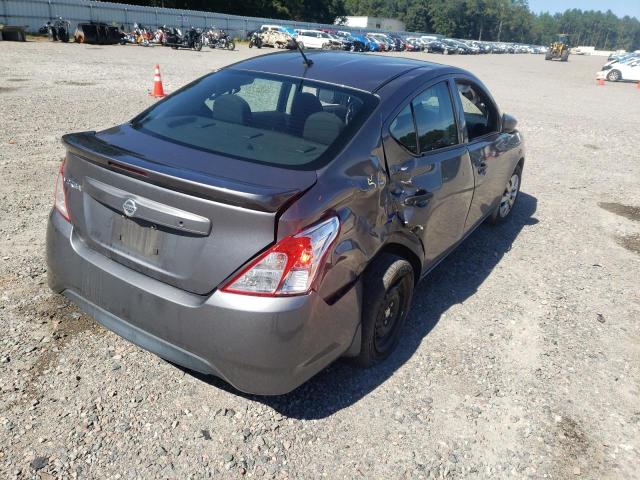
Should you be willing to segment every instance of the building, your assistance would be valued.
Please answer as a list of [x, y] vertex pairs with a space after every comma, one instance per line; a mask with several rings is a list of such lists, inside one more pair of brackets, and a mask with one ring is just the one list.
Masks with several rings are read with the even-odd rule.
[[348, 27], [363, 29], [378, 29], [386, 31], [405, 31], [406, 29], [405, 23], [397, 19], [365, 16], [345, 16], [347, 17], [342, 17], [336, 20], [336, 24], [341, 24]]

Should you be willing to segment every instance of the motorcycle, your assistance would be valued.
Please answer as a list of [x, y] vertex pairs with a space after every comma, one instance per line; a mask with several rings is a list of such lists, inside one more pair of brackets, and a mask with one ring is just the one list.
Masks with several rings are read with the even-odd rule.
[[203, 45], [206, 45], [213, 49], [215, 48], [219, 48], [231, 50], [235, 50], [235, 43], [231, 38], [224, 30], [212, 28], [202, 34], [202, 41]]
[[253, 48], [254, 46], [259, 49], [262, 48], [262, 39], [260, 33], [260, 31], [255, 31], [249, 34], [249, 48]]
[[168, 46], [174, 49], [184, 48], [193, 49], [199, 52], [202, 48], [203, 44], [202, 34], [200, 30], [193, 27], [191, 27], [183, 34], [179, 28], [172, 28], [166, 33], [164, 46]]
[[165, 26], [159, 27], [153, 35], [153, 38], [149, 41], [154, 44], [163, 45], [166, 43], [166, 38], [168, 30], [169, 31], [168, 27]]
[[68, 20], [64, 20], [62, 17], [58, 17], [53, 23], [49, 21], [41, 27], [39, 31], [42, 33], [47, 33], [48, 37], [50, 41], [56, 41], [69, 42], [69, 33], [70, 23]]
[[136, 23], [134, 25], [133, 31], [123, 36], [120, 42], [123, 45], [128, 43], [140, 45], [145, 47], [149, 46], [153, 38], [153, 34], [146, 28]]

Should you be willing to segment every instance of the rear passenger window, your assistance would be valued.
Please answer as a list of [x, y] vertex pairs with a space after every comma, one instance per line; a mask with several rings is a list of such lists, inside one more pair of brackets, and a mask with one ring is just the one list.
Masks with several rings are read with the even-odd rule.
[[457, 144], [458, 136], [449, 89], [446, 82], [441, 82], [428, 89], [412, 101], [418, 135], [419, 151], [423, 153]]
[[417, 140], [411, 107], [410, 105], [407, 105], [394, 120], [391, 124], [390, 129], [390, 133], [395, 139], [412, 153], [417, 153]]
[[465, 121], [469, 140], [497, 131], [498, 121], [498, 115], [496, 110], [492, 103], [481, 89], [465, 82], [457, 82], [457, 88], [465, 118]]

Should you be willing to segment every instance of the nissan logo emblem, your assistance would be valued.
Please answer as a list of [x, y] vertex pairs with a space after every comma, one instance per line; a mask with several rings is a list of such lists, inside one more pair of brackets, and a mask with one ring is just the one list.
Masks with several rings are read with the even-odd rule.
[[130, 217], [134, 215], [138, 208], [134, 200], [130, 199], [128, 199], [123, 203], [123, 208], [124, 214]]

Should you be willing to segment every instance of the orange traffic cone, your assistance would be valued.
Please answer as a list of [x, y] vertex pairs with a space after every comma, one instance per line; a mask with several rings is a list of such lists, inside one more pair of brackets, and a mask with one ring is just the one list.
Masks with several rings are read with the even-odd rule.
[[160, 66], [156, 64], [154, 74], [153, 91], [150, 95], [154, 97], [161, 98], [166, 96], [164, 92], [160, 72]]
[[603, 78], [598, 78], [597, 80], [597, 84], [600, 86], [604, 86], [605, 84], [605, 82]]

